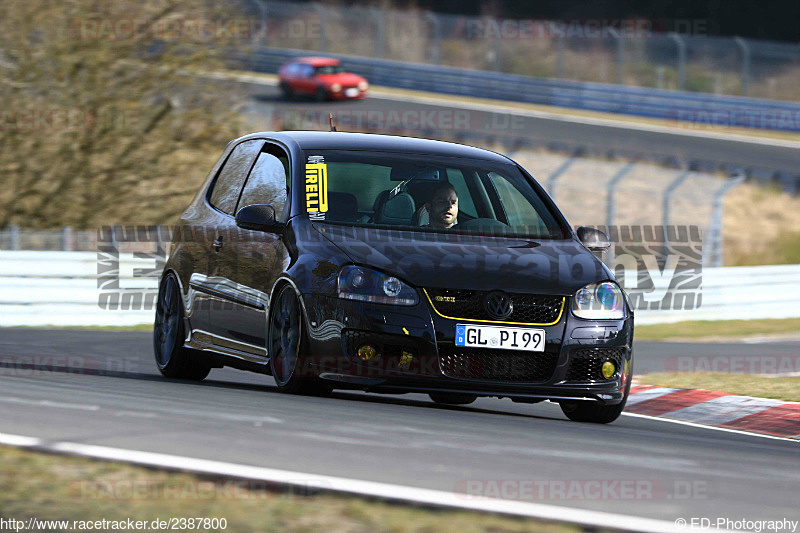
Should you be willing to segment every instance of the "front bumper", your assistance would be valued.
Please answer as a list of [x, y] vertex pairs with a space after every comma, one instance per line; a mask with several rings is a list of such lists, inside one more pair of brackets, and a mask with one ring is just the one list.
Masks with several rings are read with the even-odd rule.
[[[568, 301], [558, 322], [548, 326], [530, 326], [546, 331], [545, 352], [523, 352], [503, 350], [465, 349], [454, 347], [455, 329], [460, 320], [439, 316], [424, 299], [415, 306], [404, 307], [367, 303], [315, 295], [304, 295], [309, 343], [304, 365], [309, 373], [335, 383], [337, 387], [362, 389], [375, 392], [393, 393], [446, 391], [533, 401], [542, 399], [559, 400], [586, 400], [615, 404], [623, 400], [632, 364], [633, 316], [620, 320], [598, 321], [575, 318], [569, 311]], [[619, 371], [607, 380], [600, 375], [600, 366], [605, 359], [614, 361]], [[378, 355], [366, 361], [357, 356], [357, 349], [365, 343], [376, 347]]]
[[345, 89], [336, 92], [328, 90], [328, 97], [332, 100], [340, 100], [359, 99], [363, 99], [367, 95], [367, 91], [358, 90], [358, 92], [351, 95], [347, 94]]

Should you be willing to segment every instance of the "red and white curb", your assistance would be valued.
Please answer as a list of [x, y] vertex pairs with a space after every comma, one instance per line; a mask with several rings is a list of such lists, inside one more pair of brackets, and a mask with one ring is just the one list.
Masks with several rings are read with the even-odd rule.
[[633, 382], [625, 409], [625, 413], [657, 417], [694, 424], [793, 439], [800, 439], [800, 403], [735, 395], [699, 389], [680, 389], [660, 387], [648, 385], [639, 385]]

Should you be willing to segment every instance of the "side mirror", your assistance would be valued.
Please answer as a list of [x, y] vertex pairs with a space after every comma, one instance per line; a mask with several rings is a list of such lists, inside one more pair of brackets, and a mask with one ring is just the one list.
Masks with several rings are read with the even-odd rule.
[[593, 252], [602, 252], [607, 250], [610, 246], [610, 242], [607, 235], [603, 232], [594, 228], [581, 226], [577, 230], [577, 235], [582, 244], [588, 249]]
[[285, 225], [276, 219], [276, 211], [271, 205], [257, 204], [244, 207], [237, 212], [235, 217], [236, 225], [241, 228], [248, 230], [271, 232], [272, 233], [281, 233]]

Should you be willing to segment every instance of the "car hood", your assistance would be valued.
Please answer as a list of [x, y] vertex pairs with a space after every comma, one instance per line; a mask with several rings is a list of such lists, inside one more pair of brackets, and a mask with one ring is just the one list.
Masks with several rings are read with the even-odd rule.
[[329, 74], [317, 75], [316, 78], [326, 84], [332, 84], [337, 83], [343, 86], [355, 86], [366, 79], [362, 77], [351, 73], [342, 73], [338, 74]]
[[540, 240], [426, 232], [404, 231], [314, 223], [314, 228], [350, 258], [353, 263], [374, 268], [392, 274], [417, 287], [453, 289], [494, 290], [540, 294], [571, 295], [585, 285], [596, 281], [613, 279], [611, 272], [576, 240]]

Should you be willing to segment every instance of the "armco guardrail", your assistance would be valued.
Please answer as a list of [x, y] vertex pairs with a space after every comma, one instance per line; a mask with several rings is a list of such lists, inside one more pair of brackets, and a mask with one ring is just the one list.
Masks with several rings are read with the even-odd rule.
[[[119, 270], [110, 284], [105, 266], [98, 268], [98, 254], [91, 252], [57, 252], [1, 251], [0, 258], [3, 269], [0, 273], [0, 326], [87, 326], [132, 325], [153, 323], [154, 314], [152, 305], [156, 292], [158, 272], [154, 259], [135, 259], [132, 254], [120, 254]], [[636, 324], [647, 324], [699, 320], [774, 318], [800, 317], [800, 265], [708, 268], [702, 271], [702, 306], [692, 310], [636, 311]], [[145, 294], [144, 298], [126, 301], [101, 307], [101, 294], [115, 291]], [[136, 269], [147, 272], [146, 276], [136, 275]]]
[[[363, 75], [375, 84], [458, 95], [506, 100], [649, 117], [665, 118], [692, 124], [704, 124], [796, 132], [800, 132], [800, 104], [789, 102], [615, 85], [539, 78], [442, 66], [349, 56], [335, 56], [340, 58], [346, 68]], [[302, 50], [268, 49], [259, 48], [247, 53], [236, 51], [231, 55], [242, 67], [261, 72], [276, 73], [280, 65], [292, 57], [315, 55], [327, 55]]]

